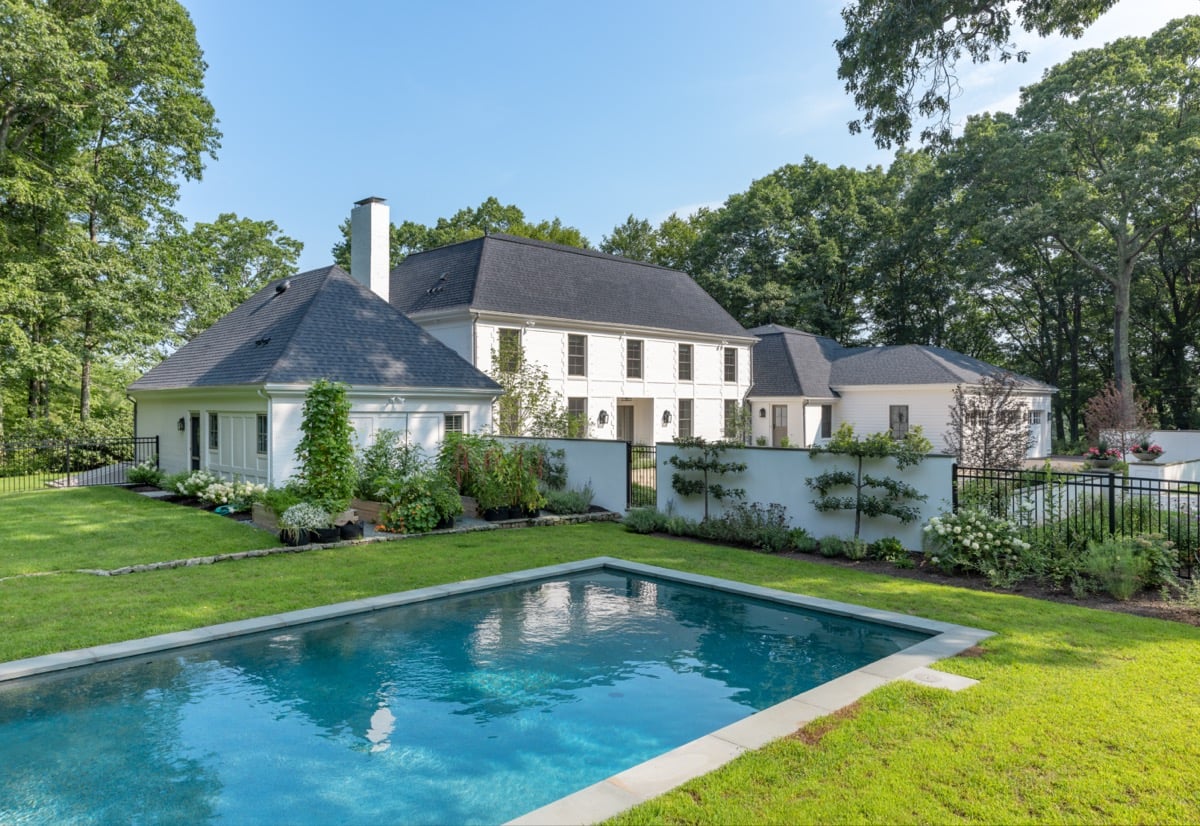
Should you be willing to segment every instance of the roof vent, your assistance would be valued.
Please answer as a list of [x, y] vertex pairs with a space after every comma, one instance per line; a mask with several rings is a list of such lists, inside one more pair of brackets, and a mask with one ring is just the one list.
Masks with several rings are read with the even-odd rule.
[[286, 279], [276, 284], [275, 290], [276, 294], [280, 294], [284, 292], [289, 288], [290, 284], [290, 280]]
[[255, 343], [256, 346], [264, 346], [270, 342], [270, 337], [264, 337], [256, 340]]

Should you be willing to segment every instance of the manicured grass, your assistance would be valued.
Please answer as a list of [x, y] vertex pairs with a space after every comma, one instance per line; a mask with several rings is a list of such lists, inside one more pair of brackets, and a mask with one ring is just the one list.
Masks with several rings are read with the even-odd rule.
[[[893, 684], [868, 696], [847, 714], [819, 721], [796, 737], [776, 742], [617, 819], [622, 823], [1025, 822], [1029, 821], [1200, 823], [1200, 785], [1195, 781], [1200, 745], [1200, 629], [1178, 624], [894, 578], [691, 542], [636, 536], [610, 524], [434, 537], [118, 577], [67, 574], [0, 581], [0, 661], [21, 657], [598, 555], [613, 556], [981, 627], [999, 633], [972, 656], [943, 661], [940, 668], [981, 680], [981, 684], [958, 694], [907, 684]], [[104, 509], [109, 520], [124, 519], [124, 501], [114, 499]], [[0, 523], [8, 525], [9, 497], [0, 497]], [[100, 534], [96, 553], [119, 555]], [[54, 563], [53, 550], [42, 550], [42, 558], [53, 569], [72, 567]], [[176, 508], [188, 516], [178, 529], [204, 515]], [[208, 554], [232, 549], [214, 544]]]
[[109, 487], [0, 494], [0, 577], [77, 569], [108, 569], [149, 562], [208, 555], [219, 551], [230, 552], [279, 545], [276, 536], [214, 514], [155, 501], [124, 489]]

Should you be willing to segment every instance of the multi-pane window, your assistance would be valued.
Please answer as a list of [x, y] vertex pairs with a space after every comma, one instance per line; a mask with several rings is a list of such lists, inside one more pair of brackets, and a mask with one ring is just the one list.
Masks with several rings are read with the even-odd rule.
[[693, 436], [693, 399], [678, 399], [678, 438], [690, 438]]
[[512, 372], [518, 369], [521, 361], [521, 341], [520, 330], [515, 328], [501, 328], [498, 332], [498, 366], [501, 371]]
[[906, 438], [909, 428], [909, 409], [907, 405], [891, 405], [889, 408], [889, 427], [892, 438], [898, 440]]
[[567, 411], [569, 426], [568, 435], [573, 436], [582, 436], [586, 434], [588, 418], [587, 397], [567, 397]]
[[444, 415], [444, 432], [449, 433], [453, 432], [462, 433], [465, 429], [465, 414], [459, 413], [448, 413]]
[[724, 350], [724, 381], [727, 383], [737, 383], [737, 348], [727, 347]]
[[219, 421], [217, 413], [208, 413], [208, 448], [211, 450], [217, 450], [219, 447]]
[[643, 340], [628, 340], [626, 343], [626, 377], [632, 379], [641, 379], [643, 376], [642, 364], [643, 360]]
[[567, 375], [572, 376], [586, 376], [587, 350], [587, 336], [580, 334], [569, 334], [567, 345]]
[[268, 422], [266, 414], [257, 414], [256, 419], [256, 450], [259, 455], [266, 455], [268, 451]]
[[689, 344], [678, 344], [678, 379], [681, 381], [693, 381], [693, 346]]
[[724, 402], [724, 421], [723, 434], [726, 439], [735, 439], [738, 434], [740, 404], [738, 400], [734, 399], [726, 399]]
[[832, 405], [827, 404], [821, 405], [820, 434], [820, 438], [831, 438], [832, 434]]

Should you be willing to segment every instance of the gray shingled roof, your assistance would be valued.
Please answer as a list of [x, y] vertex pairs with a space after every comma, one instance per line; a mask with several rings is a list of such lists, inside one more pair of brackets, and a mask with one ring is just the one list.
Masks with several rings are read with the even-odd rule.
[[752, 394], [764, 396], [800, 396], [812, 398], [831, 397], [835, 395], [830, 388], [831, 369], [833, 361], [843, 348], [834, 340], [779, 325], [771, 324], [749, 330], [750, 334], [761, 337], [753, 352], [754, 378]]
[[[948, 349], [921, 345], [847, 348], [828, 338], [777, 325], [767, 325], [748, 331], [761, 339], [754, 349], [754, 383], [750, 394], [761, 396], [801, 396], [813, 398], [833, 397], [835, 387], [881, 385], [976, 384], [986, 376], [1000, 372], [1000, 368], [978, 359]], [[1015, 375], [1017, 382], [1023, 389], [1055, 392], [1054, 386], [1026, 376]]]
[[306, 383], [322, 378], [361, 387], [464, 389], [500, 392], [499, 385], [335, 265], [290, 277], [287, 289], [278, 293], [274, 281], [217, 321], [214, 325], [134, 382], [129, 390]]
[[688, 275], [675, 270], [592, 251], [506, 235], [496, 234], [408, 256], [391, 274], [390, 291], [392, 304], [408, 315], [455, 308], [508, 313], [725, 336], [747, 336], [746, 330]]

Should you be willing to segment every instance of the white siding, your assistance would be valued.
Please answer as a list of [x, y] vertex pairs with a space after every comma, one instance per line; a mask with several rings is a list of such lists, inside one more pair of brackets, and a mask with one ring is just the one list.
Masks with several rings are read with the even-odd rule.
[[[498, 347], [499, 329], [519, 329], [526, 359], [543, 367], [552, 386], [564, 402], [569, 397], [588, 398], [589, 436], [602, 439], [617, 438], [617, 405], [634, 406], [634, 441], [648, 443], [671, 440], [678, 434], [678, 399], [694, 399], [694, 435], [716, 440], [723, 437], [725, 399], [741, 400], [747, 391], [751, 372], [749, 346], [737, 346], [738, 357], [737, 382], [724, 382], [724, 346], [712, 340], [677, 338], [632, 331], [620, 331], [585, 327], [549, 326], [543, 322], [531, 324], [483, 319], [476, 322], [476, 347], [479, 357], [478, 368], [487, 373], [492, 372], [492, 352]], [[571, 333], [587, 336], [586, 376], [567, 375], [568, 337]], [[642, 378], [626, 378], [626, 356], [628, 340], [642, 340]], [[693, 346], [693, 380], [678, 381], [678, 345], [682, 342]], [[662, 424], [663, 412], [670, 412], [670, 424]], [[598, 423], [599, 412], [606, 412], [606, 424]]]
[[[176, 473], [190, 469], [191, 422], [193, 416], [199, 417], [200, 468], [230, 478], [237, 477], [265, 484], [268, 478], [269, 456], [257, 454], [257, 413], [268, 413], [267, 401], [251, 388], [203, 392], [189, 391], [143, 391], [135, 394], [137, 405], [136, 431], [139, 436], [159, 436], [160, 466], [166, 473]], [[218, 446], [216, 450], [209, 449], [209, 414], [216, 414], [218, 422]], [[179, 418], [184, 418], [185, 431], [178, 430]]]

